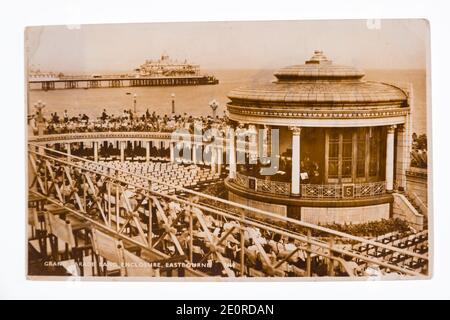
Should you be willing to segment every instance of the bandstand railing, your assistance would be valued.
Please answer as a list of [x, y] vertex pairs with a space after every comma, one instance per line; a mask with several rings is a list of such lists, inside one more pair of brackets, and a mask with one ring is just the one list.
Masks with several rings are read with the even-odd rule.
[[[191, 134], [179, 133], [174, 136], [173, 137], [172, 132], [156, 131], [151, 131], [147, 132], [143, 131], [90, 131], [88, 132], [56, 133], [32, 136], [29, 137], [29, 142], [41, 144], [62, 143], [68, 143], [88, 141], [98, 141], [98, 142], [111, 140], [120, 141], [148, 141], [171, 142], [194, 144], [198, 146], [206, 146], [211, 142], [204, 140], [204, 136]], [[227, 146], [227, 139], [222, 137], [215, 137], [215, 141], [214, 146], [223, 148], [222, 149], [225, 153], [225, 146]]]
[[385, 184], [384, 180], [379, 182], [362, 183], [354, 184], [322, 184], [324, 185], [316, 184], [301, 184], [301, 196], [304, 198], [327, 198], [331, 199], [348, 198], [357, 198], [368, 197], [372, 196], [381, 195], [385, 193]]
[[238, 185], [248, 189], [252, 189], [258, 192], [274, 194], [288, 195], [290, 194], [291, 184], [287, 182], [282, 182], [263, 179], [256, 178], [247, 176], [240, 173], [236, 173], [236, 177], [233, 181]]
[[46, 134], [38, 136], [31, 136], [29, 140], [31, 142], [42, 143], [49, 142], [89, 140], [127, 139], [144, 140], [148, 139], [151, 140], [166, 140], [170, 141], [171, 137], [171, 132], [144, 132], [134, 131], [130, 132], [124, 131], [100, 131], [98, 132], [78, 132], [66, 133]]
[[[340, 199], [345, 198], [360, 198], [381, 195], [385, 193], [385, 181], [376, 182], [352, 184], [301, 184], [301, 197], [314, 199], [317, 198]], [[236, 178], [232, 180], [237, 185], [257, 192], [284, 195], [290, 195], [291, 184], [287, 182], [283, 182], [261, 179], [245, 175], [240, 173], [236, 173]]]

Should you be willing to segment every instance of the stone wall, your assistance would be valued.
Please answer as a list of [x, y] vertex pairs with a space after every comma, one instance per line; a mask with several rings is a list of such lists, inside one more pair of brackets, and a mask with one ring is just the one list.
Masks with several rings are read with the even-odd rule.
[[281, 205], [263, 202], [255, 200], [248, 199], [235, 194], [231, 192], [229, 192], [228, 199], [231, 201], [239, 203], [247, 206], [266, 211], [283, 216], [287, 216], [287, 206], [285, 205]]
[[382, 219], [389, 219], [390, 215], [390, 208], [388, 203], [384, 204], [375, 205], [359, 207], [326, 207], [322, 208], [318, 207], [302, 207], [301, 212], [301, 220], [310, 223], [319, 224], [330, 224], [335, 223], [339, 224], [350, 223], [354, 224], [365, 223], [371, 221], [378, 221]]
[[393, 193], [394, 198], [393, 209], [393, 217], [401, 219], [407, 221], [411, 227], [415, 228], [418, 231], [422, 231], [424, 224], [424, 216], [418, 212], [414, 206], [411, 203], [403, 194], [399, 193]]
[[428, 202], [428, 190], [427, 169], [424, 169], [411, 167], [406, 174], [406, 190], [408, 194], [415, 193], [427, 206]]

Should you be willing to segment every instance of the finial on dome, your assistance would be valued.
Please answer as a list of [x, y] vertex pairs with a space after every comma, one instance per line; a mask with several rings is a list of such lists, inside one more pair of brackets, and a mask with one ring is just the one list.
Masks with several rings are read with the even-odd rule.
[[331, 64], [331, 60], [328, 60], [326, 56], [324, 55], [322, 50], [314, 50], [314, 55], [310, 58], [311, 59], [304, 62], [307, 64]]

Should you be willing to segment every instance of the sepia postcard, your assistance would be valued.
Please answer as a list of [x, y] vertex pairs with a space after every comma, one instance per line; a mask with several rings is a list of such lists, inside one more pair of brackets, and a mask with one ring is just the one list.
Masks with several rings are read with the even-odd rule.
[[429, 26], [427, 20], [339, 20], [160, 23], [89, 25], [30, 26], [25, 31], [27, 189], [27, 279], [86, 280], [231, 280], [337, 280], [430, 279], [432, 272], [432, 251], [431, 162], [429, 158], [431, 106], [430, 99]]

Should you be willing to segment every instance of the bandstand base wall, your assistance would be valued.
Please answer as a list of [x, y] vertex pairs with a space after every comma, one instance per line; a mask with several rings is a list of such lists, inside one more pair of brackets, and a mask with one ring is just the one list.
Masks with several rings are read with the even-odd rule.
[[305, 222], [317, 224], [343, 224], [351, 222], [352, 224], [356, 224], [382, 220], [383, 219], [389, 219], [390, 213], [390, 207], [388, 203], [376, 205], [359, 207], [353, 207], [333, 208], [327, 207], [323, 208], [311, 207], [301, 207], [301, 220]]
[[229, 200], [235, 202], [251, 207], [262, 210], [277, 214], [278, 214], [285, 217], [287, 216], [288, 206], [284, 205], [275, 204], [271, 203], [263, 202], [242, 197], [232, 192], [229, 192], [228, 195]]
[[[391, 197], [375, 200], [373, 204], [348, 206], [342, 201], [328, 201], [323, 203], [324, 206], [320, 206], [318, 201], [311, 200], [302, 202], [308, 202], [310, 205], [297, 205], [294, 203], [300, 201], [286, 201], [287, 205], [280, 204], [256, 200], [249, 197], [245, 197], [230, 191], [228, 193], [228, 199], [234, 202], [265, 211], [300, 220], [309, 223], [325, 225], [326, 224], [357, 224], [375, 221], [379, 221], [383, 219], [389, 219], [392, 215], [393, 206]], [[347, 205], [350, 201], [346, 200]], [[385, 202], [383, 203], [375, 203], [377, 202]]]

